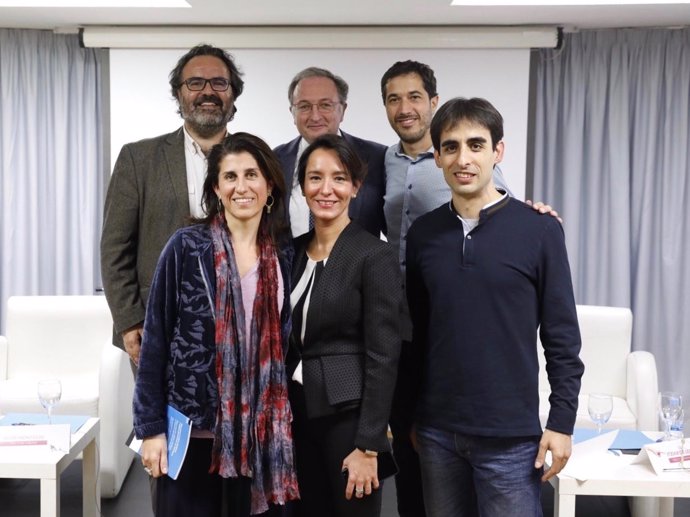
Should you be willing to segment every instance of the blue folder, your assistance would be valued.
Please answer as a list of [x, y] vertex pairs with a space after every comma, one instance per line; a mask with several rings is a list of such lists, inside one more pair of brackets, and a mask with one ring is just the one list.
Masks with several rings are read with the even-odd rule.
[[[0, 425], [49, 425], [47, 413], [7, 413], [5, 416], [0, 418]], [[81, 426], [91, 417], [83, 415], [51, 415], [52, 424], [69, 424], [71, 433], [72, 434], [76, 433]]]

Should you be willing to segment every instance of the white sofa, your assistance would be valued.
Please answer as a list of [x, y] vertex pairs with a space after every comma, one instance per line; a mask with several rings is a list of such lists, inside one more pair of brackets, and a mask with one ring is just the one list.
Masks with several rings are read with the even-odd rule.
[[[658, 387], [656, 364], [653, 354], [645, 351], [631, 351], [631, 342], [633, 317], [629, 308], [577, 305], [577, 311], [582, 341], [581, 358], [585, 366], [575, 427], [596, 428], [589, 416], [587, 408], [589, 393], [607, 393], [612, 395], [614, 406], [612, 416], [604, 428], [636, 429], [649, 431], [658, 429], [657, 403]], [[540, 376], [539, 381], [541, 422], [544, 426], [548, 415], [550, 387], [544, 366], [543, 348], [539, 341]]]
[[119, 492], [133, 458], [133, 452], [124, 444], [132, 428], [132, 411], [133, 377], [127, 354], [112, 345], [112, 321], [109, 309], [104, 296], [17, 296], [9, 298], [7, 306], [6, 336], [0, 336], [0, 413], [19, 412], [44, 412], [37, 398], [37, 380], [52, 377], [61, 379], [63, 389], [62, 398], [53, 413], [98, 416], [100, 420], [99, 454], [101, 494], [105, 498], [115, 497]]

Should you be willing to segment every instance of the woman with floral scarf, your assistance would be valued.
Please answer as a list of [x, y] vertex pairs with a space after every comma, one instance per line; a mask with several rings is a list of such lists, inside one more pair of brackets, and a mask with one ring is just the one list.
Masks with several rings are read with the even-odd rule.
[[[291, 427], [292, 416], [287, 394], [284, 358], [290, 326], [289, 281], [292, 253], [285, 217], [284, 199], [285, 187], [281, 167], [267, 144], [253, 135], [237, 132], [210, 150], [202, 198], [208, 217], [174, 233], [161, 254], [150, 292], [134, 398], [134, 425], [136, 436], [143, 439], [141, 463], [157, 482], [156, 517], [281, 515], [286, 503], [299, 497], [294, 466]], [[171, 405], [192, 420], [192, 438], [178, 479], [167, 477], [166, 406]]]

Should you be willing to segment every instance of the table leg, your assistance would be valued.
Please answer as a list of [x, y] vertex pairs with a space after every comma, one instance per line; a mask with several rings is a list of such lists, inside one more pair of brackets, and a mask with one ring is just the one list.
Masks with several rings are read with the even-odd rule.
[[60, 476], [58, 475], [53, 479], [40, 479], [40, 513], [41, 517], [59, 517], [60, 513]]
[[101, 496], [100, 489], [100, 478], [98, 471], [98, 464], [97, 460], [98, 452], [98, 447], [97, 440], [93, 439], [84, 449], [82, 455], [83, 459], [82, 466], [82, 477], [83, 483], [82, 487], [83, 495], [83, 517], [97, 517], [99, 514], [100, 500]]
[[659, 498], [659, 517], [673, 517], [674, 513], [674, 498]]
[[559, 494], [556, 500], [554, 511], [554, 517], [575, 517], [576, 496], [568, 494], [568, 495]]

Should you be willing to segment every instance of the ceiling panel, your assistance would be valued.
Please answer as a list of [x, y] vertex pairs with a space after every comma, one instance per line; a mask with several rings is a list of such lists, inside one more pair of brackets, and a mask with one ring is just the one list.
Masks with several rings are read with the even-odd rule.
[[192, 7], [185, 9], [139, 8], [50, 8], [0, 7], [0, 27], [13, 28], [35, 28], [68, 30], [87, 25], [401, 25], [417, 24], [428, 25], [557, 25], [569, 28], [586, 28], [690, 25], [690, 5], [666, 5], [577, 7], [573, 6], [479, 7], [450, 7], [450, 0], [304, 0], [290, 2], [285, 0], [188, 0]]

